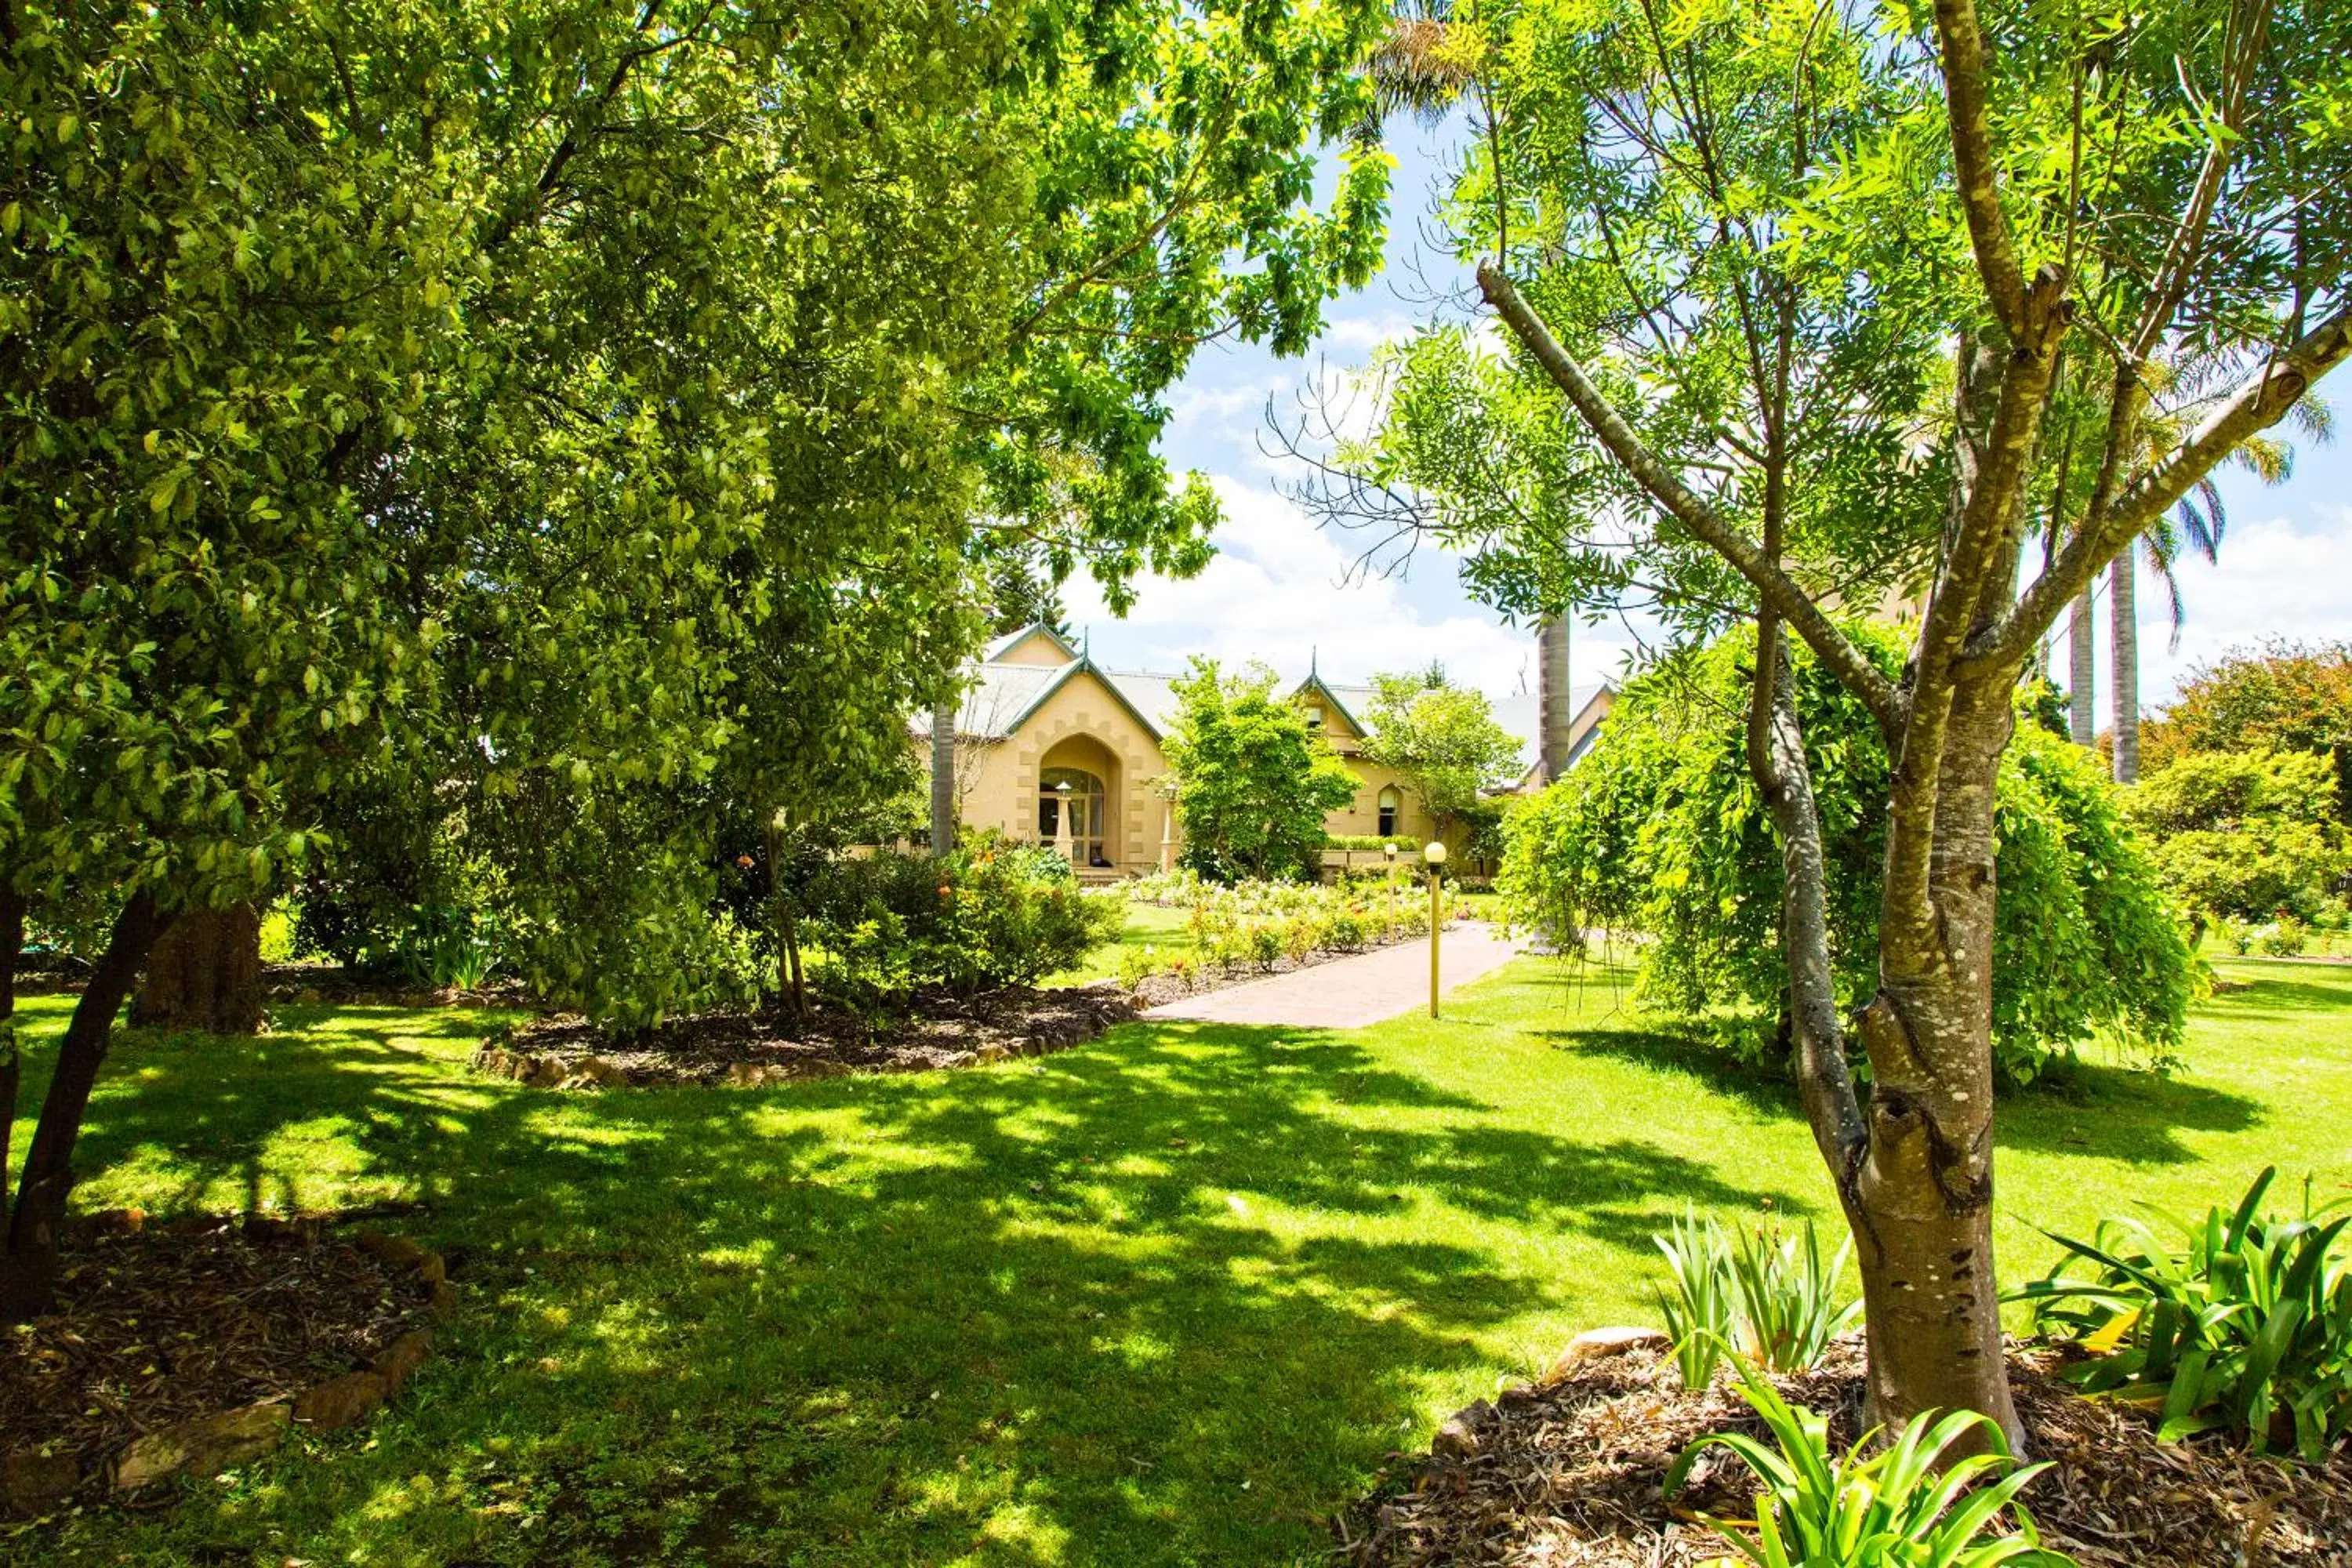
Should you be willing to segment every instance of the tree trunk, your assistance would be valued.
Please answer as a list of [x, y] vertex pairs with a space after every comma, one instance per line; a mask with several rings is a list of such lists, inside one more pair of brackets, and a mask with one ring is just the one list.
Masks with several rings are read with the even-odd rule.
[[14, 1018], [16, 971], [22, 952], [27, 900], [4, 881], [0, 881], [0, 1237], [5, 1237], [10, 1209], [6, 1188], [16, 1098], [20, 1082], [21, 1067]]
[[[1999, 760], [2011, 736], [2012, 669], [1958, 684], [1950, 693], [1927, 860], [1934, 918], [1923, 926], [1896, 907], [1893, 870], [1881, 924], [1879, 991], [1856, 1021], [1873, 1067], [1868, 1152], [1846, 1195], [1864, 1283], [1871, 1422], [1894, 1425], [1927, 1409], [1973, 1409], [1994, 1419], [2021, 1455], [2025, 1436], [2010, 1394], [1990, 1221], [1993, 1190], [1991, 991], [1996, 886], [1993, 809]], [[1898, 846], [1899, 816], [1888, 847], [1890, 865], [1918, 846]]]
[[2113, 776], [2119, 784], [2135, 783], [2139, 770], [2139, 735], [2135, 542], [2116, 555], [2110, 566], [2111, 632], [2114, 741]]
[[152, 949], [170, 925], [170, 917], [158, 914], [152, 897], [142, 892], [131, 897], [114, 923], [107, 947], [90, 976], [61, 1040], [55, 1070], [48, 1084], [0, 1255], [0, 1322], [20, 1321], [53, 1309], [59, 1258], [59, 1235], [72, 1183], [71, 1156], [119, 1013]]
[[224, 910], [196, 910], [181, 916], [156, 943], [131, 1005], [131, 1021], [133, 1026], [194, 1030], [225, 1035], [254, 1034], [260, 1028], [264, 1015], [260, 950], [260, 910], [247, 902]]
[[2070, 649], [2069, 685], [2071, 740], [2086, 750], [2095, 744], [2095, 644], [2092, 592], [2086, 587], [2074, 602], [2070, 626]]
[[960, 703], [951, 698], [933, 707], [931, 717], [930, 805], [930, 846], [933, 856], [944, 858], [953, 850], [956, 825], [955, 762], [955, 732]]

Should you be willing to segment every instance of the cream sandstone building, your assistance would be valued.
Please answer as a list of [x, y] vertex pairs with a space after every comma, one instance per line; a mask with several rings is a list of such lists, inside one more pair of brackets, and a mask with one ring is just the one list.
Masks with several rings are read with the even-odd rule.
[[[1104, 881], [1171, 867], [1180, 843], [1161, 742], [1179, 709], [1171, 676], [1106, 669], [1051, 629], [1038, 625], [1003, 637], [984, 651], [959, 714], [955, 749], [958, 816], [962, 824], [1064, 847], [1083, 879]], [[1329, 835], [1428, 837], [1433, 825], [1426, 810], [1398, 773], [1360, 756], [1371, 688], [1334, 684], [1311, 672], [1291, 694], [1360, 781], [1354, 800], [1325, 819]], [[1605, 687], [1577, 715], [1580, 739], [1587, 740], [1607, 710]], [[929, 721], [920, 719], [916, 732], [928, 742]]]

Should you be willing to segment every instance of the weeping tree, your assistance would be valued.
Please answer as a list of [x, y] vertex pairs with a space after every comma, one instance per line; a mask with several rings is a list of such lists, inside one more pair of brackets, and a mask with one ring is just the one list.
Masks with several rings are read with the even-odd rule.
[[[1991, 1244], [1996, 784], [2020, 679], [2052, 625], [2092, 579], [2226, 460], [2280, 423], [2352, 347], [2343, 289], [2352, 213], [2335, 194], [2352, 169], [2352, 13], [2325, 4], [2196, 0], [2087, 12], [1978, 0], [1788, 8], [1741, 1], [1670, 9], [1651, 0], [1504, 1], [1398, 32], [1397, 97], [1454, 96], [1472, 127], [1444, 206], [1504, 351], [1459, 328], [1433, 329], [1381, 363], [1380, 428], [1323, 453], [1316, 495], [1342, 520], [1382, 519], [1468, 551], [1471, 581], [1507, 610], [1650, 608], [1678, 638], [1750, 622], [1759, 653], [1744, 689], [1746, 761], [1780, 848], [1780, 920], [1804, 1111], [1856, 1239], [1867, 1310], [1873, 1420], [1937, 1407], [1979, 1410], [2021, 1437], [2007, 1383]], [[1840, 1008], [1826, 933], [1819, 758], [1790, 693], [1791, 637], [1866, 710], [1890, 758], [1872, 989], [1851, 1016]], [[1834, 610], [1908, 601], [1901, 672], [1890, 676], [1841, 629]], [[2053, 405], [2070, 382], [2085, 387], [2095, 416], [2068, 422]], [[1863, 1091], [1847, 1069], [1850, 1030], [1872, 1068]], [[2059, 469], [2052, 437], [2062, 424], [2083, 436]]]

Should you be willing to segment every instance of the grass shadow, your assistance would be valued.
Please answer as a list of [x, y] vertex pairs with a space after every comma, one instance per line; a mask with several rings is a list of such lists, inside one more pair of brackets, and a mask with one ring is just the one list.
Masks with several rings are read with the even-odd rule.
[[[1480, 1123], [1485, 1103], [1389, 1066], [1347, 1037], [1296, 1030], [1124, 1027], [1093, 1047], [992, 1070], [831, 1080], [772, 1091], [535, 1092], [461, 1069], [483, 1016], [365, 1010], [292, 1014], [260, 1041], [127, 1036], [94, 1104], [79, 1162], [108, 1198], [137, 1189], [153, 1208], [410, 1199], [427, 1205], [410, 1226], [454, 1253], [473, 1306], [444, 1333], [445, 1356], [367, 1433], [313, 1440], [230, 1487], [194, 1486], [176, 1510], [71, 1521], [57, 1547], [161, 1562], [219, 1552], [427, 1563], [1161, 1563], [1311, 1561], [1324, 1546], [1321, 1521], [1423, 1415], [1428, 1380], [1486, 1364], [1479, 1329], [1561, 1296], [1552, 1272], [1446, 1232], [1449, 1212], [1578, 1231], [1640, 1254], [1648, 1203], [1747, 1201], [1703, 1167], [1633, 1140], [1594, 1142]], [[47, 1041], [36, 1037], [28, 1077], [47, 1076]]]

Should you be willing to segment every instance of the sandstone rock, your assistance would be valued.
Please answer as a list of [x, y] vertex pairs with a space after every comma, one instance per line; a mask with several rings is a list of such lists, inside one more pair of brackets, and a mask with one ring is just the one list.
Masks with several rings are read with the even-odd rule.
[[379, 1372], [361, 1370], [314, 1386], [297, 1397], [293, 1408], [294, 1419], [319, 1431], [335, 1430], [361, 1421], [381, 1405], [390, 1391], [386, 1378]]
[[566, 1075], [563, 1067], [554, 1058], [525, 1055], [517, 1058], [525, 1065], [522, 1071], [516, 1075], [526, 1087], [540, 1088], [555, 1088], [562, 1084]]
[[1472, 1417], [1484, 1409], [1484, 1401], [1450, 1418], [1441, 1426], [1432, 1441], [1432, 1449], [1434, 1454], [1446, 1458], [1465, 1458], [1476, 1456], [1483, 1444]]
[[183, 1472], [207, 1476], [270, 1452], [283, 1441], [292, 1413], [285, 1402], [271, 1401], [201, 1417], [151, 1432], [132, 1441], [116, 1458], [111, 1467], [112, 1485], [119, 1490], [132, 1490]]
[[824, 1079], [848, 1075], [853, 1070], [848, 1064], [826, 1058], [812, 1058], [799, 1065], [798, 1076], [812, 1079]]
[[383, 1381], [387, 1394], [395, 1392], [433, 1352], [432, 1335], [422, 1330], [408, 1331], [399, 1336], [373, 1360], [369, 1370]]
[[456, 1310], [457, 1304], [457, 1291], [446, 1279], [433, 1282], [430, 1288], [430, 1310], [436, 1317], [446, 1318]]
[[1004, 1045], [992, 1044], [979, 1047], [973, 1054], [976, 1059], [982, 1062], [1003, 1062], [1014, 1059], [1014, 1052]]
[[440, 1253], [425, 1251], [416, 1264], [415, 1270], [418, 1279], [428, 1286], [444, 1280], [446, 1276], [446, 1262]]
[[1641, 1350], [1664, 1352], [1672, 1349], [1672, 1337], [1654, 1328], [1615, 1326], [1589, 1330], [1576, 1336], [1551, 1363], [1543, 1380], [1548, 1383], [1560, 1379], [1582, 1365]]
[[68, 1495], [80, 1481], [79, 1462], [69, 1454], [44, 1454], [35, 1449], [11, 1451], [0, 1464], [0, 1511], [32, 1513]]
[[354, 1244], [363, 1252], [392, 1267], [412, 1268], [419, 1265], [426, 1255], [425, 1247], [410, 1238], [392, 1236], [372, 1229], [363, 1229], [355, 1236]]
[[614, 1061], [592, 1055], [580, 1064], [574, 1076], [598, 1087], [626, 1087], [631, 1080], [626, 1070]]
[[146, 1216], [143, 1210], [136, 1208], [116, 1208], [98, 1212], [90, 1216], [90, 1224], [100, 1231], [116, 1233], [136, 1233], [143, 1228]]

